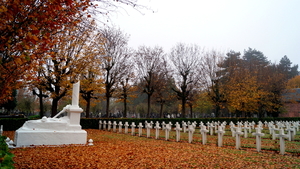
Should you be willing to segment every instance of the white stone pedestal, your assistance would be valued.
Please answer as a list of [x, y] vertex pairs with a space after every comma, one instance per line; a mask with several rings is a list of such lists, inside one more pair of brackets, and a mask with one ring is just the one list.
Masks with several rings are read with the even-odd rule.
[[16, 147], [26, 147], [30, 146], [49, 145], [58, 145], [79, 144], [86, 144], [87, 140], [87, 135], [86, 131], [82, 130], [80, 131], [17, 131], [15, 135], [15, 143]]

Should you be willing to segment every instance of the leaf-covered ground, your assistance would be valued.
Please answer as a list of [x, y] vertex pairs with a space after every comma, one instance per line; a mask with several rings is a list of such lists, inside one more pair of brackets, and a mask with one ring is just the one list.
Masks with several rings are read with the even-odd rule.
[[[278, 141], [270, 140], [268, 134], [264, 139], [262, 146], [262, 152], [256, 152], [255, 145], [255, 138], [251, 136], [250, 138], [242, 139], [242, 148], [239, 150], [235, 149], [235, 139], [231, 137], [229, 131], [224, 137], [224, 147], [216, 147], [217, 137], [208, 135], [208, 141], [207, 145], [201, 145], [201, 134], [195, 134], [193, 144], [186, 143], [188, 138], [186, 133], [182, 133], [181, 142], [175, 142], [175, 132], [171, 132], [169, 141], [164, 141], [164, 132], [160, 131], [160, 140], [154, 140], [154, 130], [151, 131], [151, 138], [146, 138], [144, 129], [142, 137], [134, 136], [130, 136], [131, 133], [125, 134], [120, 134], [109, 131], [104, 131], [92, 129], [88, 129], [88, 139], [94, 139], [94, 146], [77, 146], [73, 145], [69, 146], [49, 147], [18, 148], [10, 151], [15, 154], [14, 160], [16, 168], [86, 168], [300, 168], [300, 146], [299, 141], [291, 142], [286, 141], [287, 151], [285, 155], [279, 155], [279, 145]], [[3, 134], [13, 139], [14, 132], [6, 131]]]

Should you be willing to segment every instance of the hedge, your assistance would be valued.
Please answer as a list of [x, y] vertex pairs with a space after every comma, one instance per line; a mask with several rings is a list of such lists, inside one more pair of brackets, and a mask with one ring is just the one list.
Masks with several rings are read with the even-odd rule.
[[[295, 117], [275, 118], [270, 117], [266, 118], [169, 118], [152, 118], [148, 119], [144, 118], [95, 118], [82, 118], [80, 121], [80, 125], [81, 125], [83, 129], [98, 129], [99, 127], [99, 120], [106, 120], [106, 122], [111, 121], [111, 122], [116, 121], [118, 124], [120, 121], [124, 124], [127, 121], [130, 125], [133, 121], [137, 125], [141, 122], [144, 124], [145, 121], [156, 123], [157, 120], [160, 124], [164, 121], [166, 123], [172, 122], [170, 123], [174, 124], [177, 122], [181, 123], [183, 121], [187, 122], [188, 121], [192, 122], [196, 121], [198, 124], [202, 121], [205, 125], [207, 122], [216, 121], [214, 122], [219, 121], [221, 122], [226, 121], [228, 125], [231, 121], [235, 123], [239, 121], [246, 121], [251, 122], [253, 121], [257, 123], [259, 121], [265, 122], [265, 121], [269, 122], [270, 121], [300, 121], [300, 117]], [[3, 130], [6, 131], [14, 131], [21, 127], [28, 119], [26, 118], [0, 118], [0, 125], [3, 125]]]

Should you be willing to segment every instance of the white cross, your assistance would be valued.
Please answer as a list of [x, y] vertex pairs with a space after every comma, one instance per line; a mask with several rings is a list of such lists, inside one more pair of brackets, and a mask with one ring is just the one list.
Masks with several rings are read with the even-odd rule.
[[280, 141], [280, 154], [284, 155], [285, 151], [285, 143], [284, 138], [287, 138], [288, 136], [284, 134], [284, 130], [282, 129], [280, 129], [279, 132], [279, 134], [276, 134], [276, 137], [279, 137]]
[[128, 122], [125, 122], [124, 127], [125, 125], [125, 134], [129, 133], [128, 132], [128, 126], [129, 126]]
[[132, 136], [133, 135], [135, 135], [135, 126], [136, 128], [135, 122], [132, 122], [131, 127]]
[[223, 139], [223, 136], [225, 132], [222, 128], [222, 126], [219, 126], [217, 131], [218, 135], [218, 147], [221, 147], [222, 145], [223, 140], [222, 142]]
[[203, 145], [206, 144], [207, 138], [207, 132], [209, 132], [206, 128], [206, 126], [202, 126], [201, 130], [200, 131], [202, 135], [202, 143]]
[[261, 137], [265, 135], [264, 133], [261, 133], [261, 128], [259, 127], [256, 128], [256, 133], [252, 133], [252, 135], [256, 136], [256, 148], [259, 153], [261, 150]]
[[156, 137], [154, 138], [158, 139], [159, 137], [159, 129], [162, 127], [159, 126], [159, 122], [157, 120], [156, 125], [154, 128], [156, 129]]
[[118, 125], [119, 127], [119, 133], [122, 133], [122, 127], [123, 125], [121, 120]]

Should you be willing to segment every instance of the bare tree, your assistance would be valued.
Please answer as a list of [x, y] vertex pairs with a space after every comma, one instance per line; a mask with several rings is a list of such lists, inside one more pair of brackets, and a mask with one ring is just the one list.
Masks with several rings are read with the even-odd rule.
[[137, 67], [139, 75], [143, 90], [143, 92], [147, 94], [147, 100], [148, 104], [147, 113], [147, 117], [150, 117], [151, 103], [151, 97], [155, 91], [159, 86], [160, 85], [156, 82], [159, 80], [159, 75], [166, 66], [166, 61], [162, 58], [165, 56], [164, 52], [162, 48], [157, 46], [153, 48], [144, 46], [141, 46], [136, 53], [136, 59]]
[[185, 107], [190, 93], [197, 85], [199, 81], [199, 75], [197, 71], [197, 66], [200, 65], [200, 58], [202, 54], [200, 47], [196, 45], [188, 45], [181, 43], [180, 43], [173, 47], [169, 56], [169, 58], [171, 61], [174, 70], [173, 75], [175, 79], [176, 87], [172, 89], [176, 92], [176, 93], [179, 100], [181, 100], [182, 108], [182, 117], [186, 117]]
[[128, 37], [127, 35], [123, 33], [120, 29], [109, 28], [105, 28], [101, 30], [101, 31], [103, 42], [102, 49], [103, 47], [104, 54], [101, 54], [101, 64], [100, 66], [103, 71], [103, 75], [105, 91], [106, 107], [106, 116], [109, 117], [110, 115], [109, 109], [110, 101], [117, 88], [117, 85], [121, 78], [126, 73], [125, 69], [129, 69], [131, 68], [126, 65], [126, 61], [130, 59], [130, 55], [131, 56], [127, 47]]
[[220, 112], [220, 111], [225, 100], [224, 99], [224, 88], [220, 80], [221, 80], [222, 76], [222, 70], [223, 70], [220, 66], [220, 65], [223, 61], [224, 58], [222, 54], [215, 51], [210, 51], [205, 53], [204, 57], [202, 59], [202, 64], [201, 64], [199, 72], [202, 75], [199, 77], [202, 77], [201, 82], [202, 85], [208, 95], [209, 99], [214, 103], [215, 107], [215, 116], [219, 118]]

